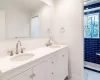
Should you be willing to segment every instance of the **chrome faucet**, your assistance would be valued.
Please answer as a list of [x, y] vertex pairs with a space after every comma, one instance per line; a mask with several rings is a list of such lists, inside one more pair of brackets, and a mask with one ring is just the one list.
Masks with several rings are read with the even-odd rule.
[[51, 39], [53, 42], [53, 38], [50, 38], [47, 44], [46, 43], [47, 48], [48, 46], [52, 46], [52, 44]]
[[18, 41], [16, 44], [16, 54], [20, 54], [19, 53], [19, 43], [21, 47], [21, 52], [20, 53], [23, 53], [23, 49], [25, 48], [22, 48], [22, 44], [21, 41]]

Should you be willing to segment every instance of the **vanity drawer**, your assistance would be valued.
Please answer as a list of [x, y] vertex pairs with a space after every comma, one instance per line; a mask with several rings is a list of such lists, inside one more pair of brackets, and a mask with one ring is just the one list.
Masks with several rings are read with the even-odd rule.
[[57, 72], [57, 56], [54, 56], [48, 59], [48, 80], [51, 80], [56, 76]]
[[56, 55], [54, 56], [49, 58], [48, 61], [50, 63], [51, 67], [54, 67], [56, 65], [57, 61], [57, 56]]

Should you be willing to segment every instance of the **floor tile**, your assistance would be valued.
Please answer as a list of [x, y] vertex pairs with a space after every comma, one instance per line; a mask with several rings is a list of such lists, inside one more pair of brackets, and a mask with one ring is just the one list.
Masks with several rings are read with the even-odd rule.
[[85, 69], [84, 70], [84, 80], [100, 80], [100, 73], [99, 73]]

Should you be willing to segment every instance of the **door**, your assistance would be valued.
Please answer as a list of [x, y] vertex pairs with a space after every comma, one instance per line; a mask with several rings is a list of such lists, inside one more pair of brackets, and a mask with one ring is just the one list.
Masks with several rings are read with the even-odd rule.
[[32, 77], [32, 69], [30, 69], [26, 71], [8, 80], [33, 80]]
[[33, 68], [33, 76], [34, 74], [33, 80], [47, 80], [47, 74], [46, 76], [47, 72], [47, 66], [46, 68], [47, 64], [47, 61], [45, 61], [41, 63], [34, 67]]
[[38, 17], [39, 19], [38, 15], [37, 17], [32, 18], [31, 23], [31, 37], [36, 38], [40, 37], [39, 36], [39, 21]]

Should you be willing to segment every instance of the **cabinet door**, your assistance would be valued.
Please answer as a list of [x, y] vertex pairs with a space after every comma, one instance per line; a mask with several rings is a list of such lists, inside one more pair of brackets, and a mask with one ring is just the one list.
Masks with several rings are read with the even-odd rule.
[[46, 68], [47, 65], [47, 61], [45, 61], [41, 63], [34, 67], [33, 68], [33, 76], [34, 74], [33, 80], [47, 80], [46, 77], [47, 77], [46, 72], [47, 74], [47, 66]]
[[68, 76], [68, 51], [66, 49], [62, 49], [64, 50], [60, 51], [58, 59], [57, 68], [58, 68], [57, 72], [58, 70], [58, 74], [59, 80], [63, 80], [66, 79], [64, 78]]
[[48, 80], [53, 80], [57, 75], [57, 56], [54, 56], [48, 59], [48, 68], [47, 66], [48, 70], [48, 76], [47, 74]]
[[32, 73], [32, 69], [30, 69], [26, 71], [8, 80], [32, 80], [32, 76], [31, 78]]

